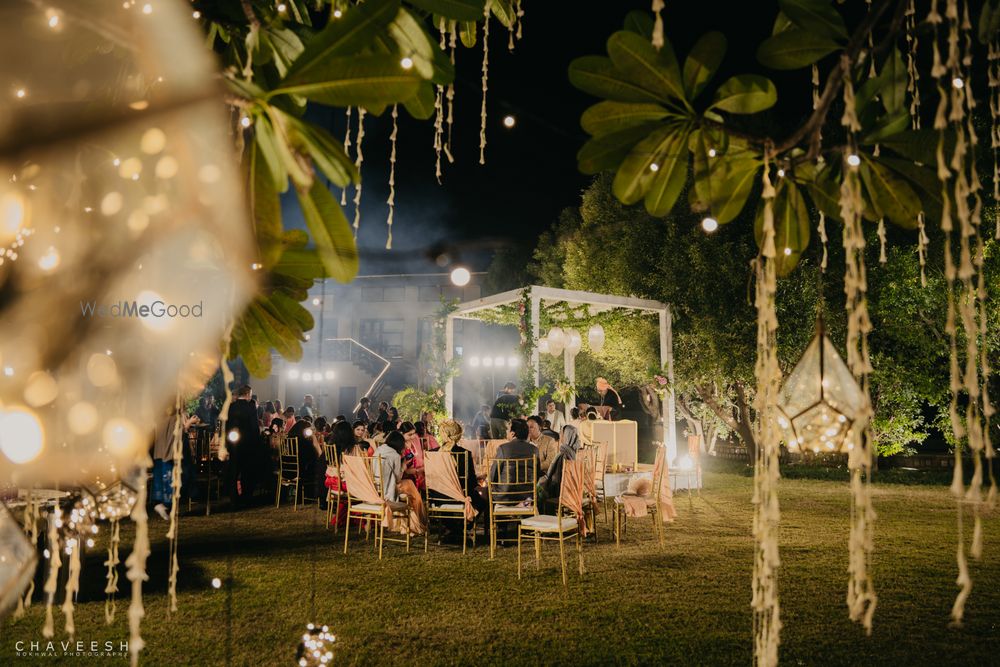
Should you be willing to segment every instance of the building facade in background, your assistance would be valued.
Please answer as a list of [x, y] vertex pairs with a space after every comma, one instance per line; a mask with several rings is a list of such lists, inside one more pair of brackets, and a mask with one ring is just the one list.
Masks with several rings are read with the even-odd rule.
[[[431, 342], [433, 319], [444, 299], [462, 302], [480, 298], [483, 273], [473, 273], [470, 283], [463, 287], [452, 286], [448, 273], [359, 276], [346, 286], [331, 280], [319, 281], [310, 291], [310, 298], [305, 304], [315, 317], [315, 324], [303, 346], [303, 359], [295, 364], [274, 355], [271, 378], [255, 381], [255, 390], [261, 400], [280, 399], [283, 405], [299, 407], [305, 394], [313, 394], [321, 415], [351, 415], [361, 397], [368, 395], [375, 407], [380, 400], [391, 401], [393, 395], [403, 387], [420, 385], [422, 353]], [[461, 356], [466, 349], [479, 349], [482, 324], [470, 321], [457, 322], [455, 333], [455, 353]]]

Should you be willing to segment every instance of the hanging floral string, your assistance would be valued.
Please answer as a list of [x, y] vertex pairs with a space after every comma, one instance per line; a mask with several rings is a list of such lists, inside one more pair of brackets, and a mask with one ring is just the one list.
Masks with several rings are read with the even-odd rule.
[[769, 174], [769, 159], [766, 153], [763, 177], [763, 236], [760, 253], [755, 261], [755, 302], [758, 314], [756, 375], [757, 391], [755, 402], [757, 421], [755, 429], [756, 451], [754, 475], [754, 514], [753, 527], [755, 544], [751, 603], [754, 613], [754, 663], [759, 667], [777, 666], [781, 626], [778, 593], [778, 571], [780, 564], [778, 541], [780, 514], [778, 499], [779, 463], [779, 434], [774, 418], [781, 376], [777, 356], [777, 334], [778, 324], [775, 303], [776, 286], [775, 239], [773, 204], [775, 193]]
[[664, 44], [664, 27], [661, 12], [664, 8], [664, 0], [652, 0], [652, 10], [655, 16], [651, 42], [656, 49], [660, 49]]
[[519, 42], [522, 38], [523, 34], [522, 30], [524, 11], [522, 5], [522, 0], [516, 0], [515, 7], [516, 8], [515, 13], [517, 24], [516, 38]]
[[177, 612], [176, 586], [179, 569], [179, 563], [177, 554], [178, 544], [178, 516], [181, 494], [183, 455], [183, 428], [182, 397], [179, 389], [176, 394], [174, 427], [172, 436], [173, 454], [173, 466], [171, 479], [172, 489], [172, 501], [169, 519], [170, 523], [166, 536], [169, 543], [169, 569], [168, 586], [169, 612]]
[[366, 111], [363, 107], [358, 107], [358, 127], [355, 141], [356, 151], [356, 157], [355, 164], [359, 177], [358, 181], [355, 187], [353, 202], [354, 206], [354, 214], [353, 227], [355, 240], [357, 237], [360, 225], [362, 185], [360, 176], [363, 160], [362, 142], [365, 135], [364, 126], [364, 122]]
[[[997, 155], [1000, 148], [1000, 41], [992, 39], [988, 48], [988, 71], [989, 103], [991, 122], [990, 142], [993, 159], [993, 178], [994, 192], [993, 196], [995, 201], [1000, 201], [1000, 156]], [[997, 216], [995, 238], [1000, 239], [1000, 216]]]
[[[449, 163], [453, 163], [452, 144], [453, 114], [455, 87], [453, 80], [447, 87], [445, 96], [447, 104], [447, 114], [446, 118], [447, 128], [447, 139], [443, 147], [444, 151]], [[453, 69], [455, 67], [456, 59], [457, 33], [457, 21], [451, 21], [450, 26], [449, 44], [450, 56], [450, 61]]]
[[485, 164], [486, 131], [487, 115], [488, 66], [488, 47], [489, 25], [491, 13], [491, 0], [486, 0], [484, 12], [483, 41], [482, 80], [481, 126], [480, 133], [480, 149], [479, 164]]
[[109, 625], [113, 622], [116, 611], [116, 595], [118, 591], [118, 574], [117, 567], [119, 563], [120, 521], [116, 518], [112, 520], [108, 549], [108, 558], [105, 562], [107, 569], [105, 593], [107, 597], [105, 603], [105, 622]]
[[397, 149], [398, 121], [398, 112], [397, 105], [394, 104], [392, 110], [392, 129], [390, 137], [391, 148], [390, 157], [389, 192], [387, 203], [389, 208], [388, 212], [387, 223], [388, 233], [387, 237], [386, 250], [392, 249], [392, 231], [395, 200], [395, 169]]
[[145, 615], [142, 597], [142, 583], [147, 580], [146, 563], [151, 550], [148, 533], [148, 516], [146, 511], [147, 491], [146, 472], [152, 463], [147, 453], [143, 452], [141, 459], [137, 462], [139, 467], [137, 478], [137, 499], [131, 515], [135, 528], [135, 535], [133, 549], [126, 561], [128, 579], [132, 582], [131, 597], [128, 615], [130, 633], [129, 650], [132, 667], [137, 667], [140, 653], [145, 644], [140, 634], [141, 622]]
[[916, 28], [915, 0], [908, 0], [907, 7], [905, 11], [905, 37], [907, 45], [907, 90], [910, 95], [910, 104], [909, 109], [911, 120], [912, 129], [920, 129], [920, 100], [919, 85], [920, 75], [917, 67], [918, 39]]
[[62, 526], [61, 509], [56, 505], [48, 519], [48, 547], [49, 569], [47, 578], [43, 589], [46, 595], [46, 605], [45, 620], [42, 632], [44, 638], [53, 638], [54, 632], [53, 605], [58, 586], [58, 578], [62, 563], [61, 556], [61, 547], [58, 528]]
[[[868, 346], [868, 336], [872, 328], [867, 307], [867, 283], [864, 253], [865, 241], [862, 220], [863, 204], [860, 179], [856, 166], [851, 165], [848, 158], [856, 153], [855, 134], [861, 127], [856, 115], [853, 86], [850, 77], [845, 77], [843, 90], [844, 112], [841, 121], [847, 132], [847, 150], [844, 155], [843, 176], [840, 192], [840, 211], [843, 222], [843, 242], [845, 253], [845, 287], [847, 318], [847, 335], [846, 348], [848, 365], [864, 392], [865, 406], [848, 435], [848, 465], [851, 476], [851, 525], [850, 529], [847, 603], [851, 620], [860, 621], [868, 634], [872, 632], [872, 620], [877, 601], [871, 574], [871, 559], [874, 549], [874, 522], [876, 517], [871, 500], [872, 441], [867, 427], [871, 416], [869, 376], [872, 370]], [[844, 62], [844, 67], [850, 72], [850, 62]]]
[[[440, 84], [436, 85], [435, 106], [434, 136], [433, 145], [436, 157], [435, 162], [435, 176], [439, 185], [442, 181], [441, 158], [444, 140], [444, 105], [443, 103], [445, 87]], [[440, 39], [439, 47], [444, 51], [447, 45], [446, 40], [447, 32], [445, 19], [442, 16], [439, 23]], [[395, 132], [395, 120], [394, 122], [394, 134]]]
[[[817, 229], [820, 239], [822, 249], [821, 268], [825, 273], [828, 262], [828, 238], [826, 230], [826, 222], [824, 213], [820, 211]], [[819, 86], [820, 80], [818, 66], [813, 64], [811, 70], [812, 100], [812, 107], [814, 110], [819, 106], [820, 98]]]
[[64, 629], [71, 641], [75, 635], [74, 604], [75, 597], [79, 590], [79, 584], [81, 569], [81, 553], [83, 546], [81, 538], [77, 536], [66, 539], [66, 547], [69, 557], [69, 564], [67, 580], [64, 589], [65, 598], [61, 609], [64, 614], [65, 622]]
[[[33, 494], [29, 489], [23, 521], [23, 527], [24, 531], [28, 536], [32, 545], [37, 544], [38, 536], [38, 515], [39, 511], [38, 504]], [[29, 581], [26, 589], [24, 595], [18, 598], [18, 603], [14, 618], [20, 618], [24, 615], [26, 608], [30, 607], [35, 586], [34, 581], [34, 576]]]
[[[346, 109], [346, 122], [344, 142], [343, 146], [345, 155], [349, 155], [351, 143], [350, 132], [352, 112], [352, 109], [349, 105]], [[341, 206], [346, 206], [347, 202], [347, 188], [345, 187], [341, 193]]]

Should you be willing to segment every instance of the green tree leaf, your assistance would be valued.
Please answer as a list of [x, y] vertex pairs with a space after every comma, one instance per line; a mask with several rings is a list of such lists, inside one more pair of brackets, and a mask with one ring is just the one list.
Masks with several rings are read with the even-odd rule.
[[920, 201], [916, 193], [907, 181], [875, 159], [865, 157], [861, 169], [861, 178], [878, 217], [885, 217], [898, 226], [908, 229], [917, 229], [917, 217], [921, 209]]
[[279, 194], [273, 177], [261, 154], [257, 141], [249, 142], [244, 160], [247, 172], [248, 193], [254, 230], [261, 261], [265, 270], [269, 271], [279, 259], [283, 250], [281, 241], [283, 228]]
[[624, 29], [635, 33], [649, 40], [652, 36], [654, 25], [654, 21], [649, 12], [641, 10], [630, 10], [626, 16], [624, 22]]
[[598, 97], [621, 102], [661, 102], [660, 98], [654, 93], [625, 79], [609, 58], [602, 56], [584, 56], [575, 59], [569, 64], [568, 74], [571, 84], [582, 91]]
[[670, 213], [687, 180], [688, 166], [688, 153], [687, 146], [689, 133], [687, 127], [673, 133], [661, 155], [661, 161], [645, 195], [644, 201], [646, 210], [653, 216], [662, 217]]
[[275, 185], [279, 192], [287, 191], [288, 172], [278, 144], [278, 140], [268, 118], [261, 115], [254, 127], [254, 137], [262, 158], [267, 165]]
[[338, 203], [325, 185], [317, 181], [308, 191], [297, 187], [296, 191], [305, 221], [319, 256], [328, 275], [340, 282], [349, 282], [357, 273], [359, 261], [355, 241], [350, 227]]
[[292, 132], [293, 141], [299, 149], [309, 154], [317, 168], [335, 185], [342, 188], [360, 179], [354, 163], [344, 151], [342, 143], [336, 139], [324, 128], [286, 115], [287, 121]]
[[705, 34], [693, 46], [685, 61], [683, 71], [683, 80], [684, 88], [689, 99], [695, 99], [704, 88], [708, 81], [713, 77], [722, 61], [728, 44], [725, 37], [721, 32], [713, 31]]
[[[634, 146], [617, 170], [613, 184], [613, 192], [624, 204], [634, 204], [645, 195], [657, 173], [657, 168], [653, 168], [654, 163], [658, 166], [669, 158], [678, 158], [678, 152], [684, 152], [686, 161], [686, 124], [672, 124], [657, 128]], [[685, 143], [679, 144], [676, 139], [678, 134], [684, 134]], [[674, 152], [670, 152], [673, 147]]]
[[814, 205], [829, 218], [837, 221], [841, 221], [840, 202], [840, 169], [827, 164], [823, 169], [818, 170], [814, 179], [806, 186]]
[[577, 154], [578, 167], [583, 174], [595, 174], [602, 171], [615, 169], [629, 153], [635, 144], [650, 134], [658, 125], [654, 123], [637, 126], [616, 132], [595, 137], [587, 141]]
[[475, 46], [477, 41], [477, 23], [474, 21], [469, 21], [467, 22], [461, 22], [459, 28], [459, 35], [461, 43], [467, 48], [471, 48]]
[[829, 0], [779, 0], [779, 6], [788, 19], [798, 27], [811, 33], [825, 38], [836, 39], [847, 39], [848, 33], [843, 18], [831, 4]]
[[370, 43], [373, 37], [381, 30], [386, 28], [399, 12], [401, 0], [371, 0], [352, 7], [341, 19], [330, 21], [324, 29], [312, 37], [301, 54], [295, 61], [285, 78], [285, 83], [293, 84], [330, 78], [331, 71], [328, 63], [332, 59], [355, 56]]
[[748, 114], [766, 110], [775, 104], [777, 100], [777, 92], [773, 83], [765, 77], [757, 75], [747, 74], [732, 77], [723, 83], [717, 91], [711, 108], [738, 114]]
[[878, 158], [880, 163], [893, 170], [907, 179], [913, 186], [915, 191], [920, 199], [922, 209], [928, 222], [939, 222], [941, 218], [943, 205], [940, 182], [937, 177], [935, 169], [925, 166], [920, 166], [908, 160], [883, 155]]
[[433, 85], [428, 82], [420, 85], [416, 95], [404, 101], [403, 106], [411, 116], [417, 119], [425, 120], [431, 118], [435, 112], [435, 106], [436, 94]]
[[603, 101], [588, 108], [581, 117], [581, 126], [589, 134], [593, 136], [600, 136], [661, 120], [671, 114], [660, 105], [649, 103], [626, 103], [610, 101]]
[[730, 141], [728, 150], [724, 153], [711, 157], [709, 153], [710, 146], [703, 132], [699, 132], [694, 145], [694, 187], [692, 191], [692, 210], [708, 212], [720, 223], [724, 224], [736, 218], [742, 210], [756, 181], [762, 163], [759, 156], [749, 150], [746, 145], [735, 140]]
[[512, 0], [491, 0], [490, 6], [492, 15], [496, 17], [504, 27], [509, 28], [513, 25], [516, 19], [516, 12]]
[[413, 5], [428, 12], [443, 16], [451, 20], [464, 21], [476, 21], [482, 18], [484, 14], [485, 0], [409, 0]]
[[309, 69], [307, 75], [288, 76], [271, 95], [287, 94], [300, 95], [310, 100], [333, 106], [361, 106], [373, 110], [395, 102], [412, 98], [418, 93], [422, 78], [415, 68], [404, 70], [397, 55], [376, 55], [328, 58], [321, 65]]
[[815, 35], [799, 28], [792, 28], [772, 36], [762, 42], [757, 51], [757, 58], [760, 63], [770, 68], [780, 70], [791, 70], [809, 66], [823, 57], [839, 49], [840, 45], [833, 40]]
[[[788, 179], [782, 179], [776, 189], [776, 194], [773, 204], [776, 255], [774, 259], [777, 274], [780, 278], [786, 276], [796, 267], [802, 252], [809, 246], [810, 232], [810, 221], [805, 201], [798, 187]], [[754, 225], [755, 238], [759, 248], [763, 241], [763, 200], [758, 207]]]
[[879, 76], [882, 82], [880, 96], [886, 111], [892, 114], [905, 109], [906, 101], [906, 91], [908, 80], [907, 70], [898, 49], [894, 48], [887, 59]]
[[230, 347], [230, 359], [241, 358], [249, 371], [254, 377], [265, 378], [271, 374], [271, 353], [270, 346], [256, 319], [250, 313], [250, 306], [243, 313], [233, 330], [233, 336]]
[[622, 78], [641, 88], [650, 92], [658, 99], [666, 101], [672, 98], [686, 103], [686, 98], [677, 61], [672, 46], [667, 42], [657, 51], [649, 41], [629, 31], [620, 31], [615, 33], [608, 39], [607, 50], [615, 69], [621, 73]]

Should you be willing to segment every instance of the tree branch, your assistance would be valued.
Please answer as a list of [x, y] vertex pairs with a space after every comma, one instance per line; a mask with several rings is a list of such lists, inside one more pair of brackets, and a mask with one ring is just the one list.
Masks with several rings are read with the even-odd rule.
[[695, 391], [705, 404], [732, 430], [738, 432], [740, 431], [740, 425], [736, 422], [731, 413], [729, 413], [716, 401], [714, 396], [703, 386], [699, 385], [695, 385]]

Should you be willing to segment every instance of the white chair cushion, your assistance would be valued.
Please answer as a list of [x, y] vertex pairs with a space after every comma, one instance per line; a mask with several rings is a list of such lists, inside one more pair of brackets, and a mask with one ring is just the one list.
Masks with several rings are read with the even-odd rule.
[[[537, 515], [522, 520], [521, 525], [527, 528], [548, 532], [557, 532], [560, 530], [558, 517], [553, 515]], [[561, 523], [563, 531], [574, 530], [577, 526], [577, 519], [570, 517], [563, 517]]]
[[361, 503], [357, 504], [351, 504], [351, 510], [355, 511], [377, 512], [381, 513], [383, 509], [382, 506], [374, 503]]
[[429, 509], [435, 510], [458, 511], [464, 511], [466, 505], [459, 503], [447, 503], [445, 504], [435, 505], [431, 505]]
[[534, 508], [530, 507], [522, 507], [496, 504], [494, 507], [494, 514], [501, 515], [534, 515]]

